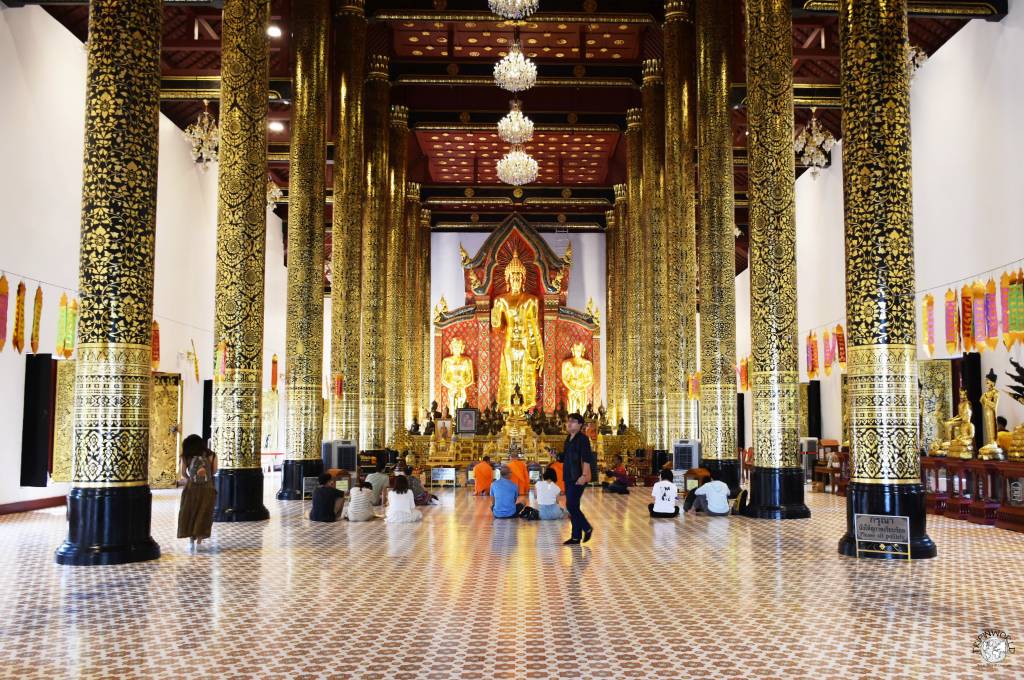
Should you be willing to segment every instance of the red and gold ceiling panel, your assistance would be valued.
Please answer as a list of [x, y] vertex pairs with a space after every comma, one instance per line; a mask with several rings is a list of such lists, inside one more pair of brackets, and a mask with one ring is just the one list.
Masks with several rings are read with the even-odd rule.
[[[539, 162], [538, 185], [606, 185], [610, 161], [619, 141], [620, 132], [551, 131], [537, 133], [525, 149]], [[427, 158], [431, 181], [440, 184], [501, 184], [497, 177], [496, 162], [507, 152], [509, 145], [501, 140], [494, 130], [466, 130], [446, 131], [416, 130], [418, 144]]]
[[[513, 36], [512, 26], [506, 22], [466, 21], [451, 22], [439, 21], [402, 21], [393, 23], [393, 49], [398, 58], [456, 58], [464, 60], [479, 60], [497, 59], [506, 55]], [[523, 49], [527, 56], [541, 60], [578, 60], [582, 58], [604, 61], [638, 61], [641, 53], [641, 26], [615, 23], [600, 23], [578, 24], [529, 22], [520, 32]]]

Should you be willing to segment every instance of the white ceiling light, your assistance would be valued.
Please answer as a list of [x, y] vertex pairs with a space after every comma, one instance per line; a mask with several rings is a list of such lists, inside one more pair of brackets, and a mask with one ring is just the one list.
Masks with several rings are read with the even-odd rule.
[[510, 151], [497, 162], [497, 174], [500, 181], [513, 186], [520, 186], [534, 182], [538, 178], [539, 167], [537, 162], [518, 145], [513, 145]]
[[534, 131], [534, 123], [521, 112], [519, 100], [512, 100], [510, 112], [498, 122], [498, 130], [499, 136], [503, 141], [517, 145], [526, 143], [532, 139]]
[[494, 78], [497, 85], [501, 88], [511, 92], [520, 92], [530, 89], [536, 84], [537, 74], [537, 69], [533, 61], [525, 57], [517, 39], [511, 46], [508, 54], [499, 61], [494, 68]]
[[268, 127], [270, 131], [277, 133], [283, 132], [286, 129], [283, 123], [277, 120], [268, 122]]
[[506, 19], [513, 20], [520, 20], [530, 16], [537, 11], [539, 4], [539, 0], [488, 0], [488, 4], [491, 11], [495, 14]]
[[267, 27], [267, 35], [272, 38], [280, 38], [282, 35], [282, 29], [276, 25], [272, 24]]

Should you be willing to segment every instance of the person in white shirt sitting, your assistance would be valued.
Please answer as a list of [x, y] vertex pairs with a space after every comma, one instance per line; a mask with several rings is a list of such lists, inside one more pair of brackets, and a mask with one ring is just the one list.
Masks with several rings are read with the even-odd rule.
[[374, 520], [376, 516], [373, 510], [373, 486], [368, 482], [364, 481], [350, 491], [348, 504], [346, 505], [341, 518], [351, 521], [356, 522]]
[[557, 499], [561, 492], [557, 482], [557, 472], [548, 466], [544, 472], [541, 480], [535, 484], [535, 492], [538, 506], [539, 518], [543, 520], [556, 520], [563, 519], [566, 515], [565, 510], [558, 504]]
[[731, 506], [729, 500], [729, 486], [719, 480], [711, 481], [705, 478], [700, 486], [688, 495], [684, 504], [684, 512], [688, 512], [692, 508], [698, 512], [703, 512], [710, 516], [728, 516], [731, 512]]
[[409, 487], [408, 479], [404, 474], [395, 477], [394, 488], [388, 492], [387, 499], [386, 522], [391, 523], [408, 523], [419, 522], [422, 518], [422, 513], [415, 509], [415, 498]]
[[679, 508], [676, 503], [678, 491], [674, 481], [673, 471], [664, 468], [660, 473], [660, 481], [653, 486], [652, 495], [654, 502], [648, 505], [650, 517], [665, 517], [669, 518], [678, 517], [679, 513]]

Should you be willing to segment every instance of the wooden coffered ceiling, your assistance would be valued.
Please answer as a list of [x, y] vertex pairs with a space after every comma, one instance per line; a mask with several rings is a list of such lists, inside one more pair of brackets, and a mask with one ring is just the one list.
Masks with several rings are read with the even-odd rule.
[[[505, 54], [514, 29], [486, 11], [486, 0], [367, 0], [368, 50], [391, 56], [392, 101], [410, 108], [410, 180], [423, 184], [423, 201], [433, 212], [434, 229], [488, 229], [515, 210], [549, 230], [602, 230], [613, 199], [612, 185], [625, 181], [625, 110], [640, 105], [641, 62], [662, 56], [663, 0], [541, 0], [541, 11], [520, 29], [525, 52], [539, 64], [539, 85], [521, 96], [524, 110], [537, 124], [537, 136], [529, 148], [541, 166], [540, 179], [518, 196], [497, 181], [494, 165], [505, 149], [495, 133], [495, 123], [508, 109], [509, 95], [494, 86], [490, 73], [494, 62]], [[197, 118], [205, 97], [216, 114], [220, 69], [221, 2], [165, 2], [162, 111], [182, 129]], [[815, 106], [819, 120], [837, 138], [841, 137], [840, 70], [836, 0], [792, 0], [796, 125], [805, 126]], [[271, 95], [268, 105], [269, 118], [284, 123], [284, 132], [269, 134], [268, 164], [272, 179], [287, 189], [292, 62], [289, 43], [290, 0], [271, 0], [271, 22], [282, 29], [282, 37], [271, 40]], [[1007, 0], [910, 0], [910, 42], [931, 54], [971, 19], [1000, 20], [1007, 10]], [[721, 0], [734, 3], [733, 82], [736, 222], [743, 233], [737, 239], [737, 271], [746, 266], [747, 185], [743, 0]], [[83, 41], [87, 38], [88, 9], [85, 2], [39, 3]], [[277, 211], [287, 217], [286, 198]]]

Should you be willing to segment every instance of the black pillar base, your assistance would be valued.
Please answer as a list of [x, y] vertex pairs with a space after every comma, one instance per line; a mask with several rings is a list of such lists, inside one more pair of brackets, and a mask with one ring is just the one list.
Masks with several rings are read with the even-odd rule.
[[57, 564], [82, 566], [126, 564], [160, 558], [160, 549], [150, 535], [152, 495], [148, 485], [132, 487], [72, 488], [67, 500], [68, 537], [55, 553]]
[[763, 519], [804, 519], [810, 517], [810, 511], [804, 503], [804, 474], [802, 468], [771, 468], [755, 467], [751, 472], [749, 484], [750, 497], [748, 505], [743, 514], [749, 517]]
[[717, 481], [721, 481], [727, 484], [730, 490], [730, 497], [736, 497], [740, 490], [740, 464], [738, 459], [727, 459], [725, 460], [702, 460], [699, 465], [708, 470], [711, 474], [713, 480]]
[[[840, 541], [838, 548], [840, 554], [851, 557], [857, 557], [857, 547], [854, 535], [854, 514], [871, 514], [909, 517], [910, 535], [911, 543], [910, 550], [912, 559], [926, 559], [936, 557], [937, 551], [935, 545], [926, 532], [926, 508], [925, 503], [926, 493], [922, 484], [904, 485], [894, 485], [850, 483], [847, 489], [847, 532]], [[861, 556], [882, 559], [895, 559], [897, 556], [880, 553], [862, 553]]]
[[214, 475], [214, 484], [217, 491], [217, 498], [214, 513], [214, 522], [235, 522], [260, 521], [269, 519], [269, 512], [263, 504], [263, 473], [261, 467], [251, 469], [221, 469]]
[[302, 500], [302, 483], [304, 477], [317, 477], [324, 472], [324, 462], [318, 458], [308, 460], [285, 460], [282, 469], [282, 486], [276, 496], [277, 500]]

